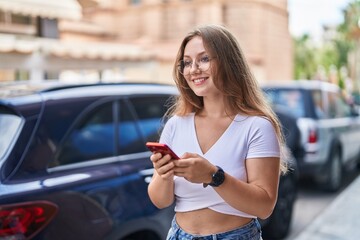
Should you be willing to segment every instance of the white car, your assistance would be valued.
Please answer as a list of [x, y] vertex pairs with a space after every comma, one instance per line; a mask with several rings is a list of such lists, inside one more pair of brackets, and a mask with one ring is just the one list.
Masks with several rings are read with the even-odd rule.
[[352, 168], [359, 163], [360, 155], [360, 119], [359, 114], [346, 100], [338, 86], [327, 82], [311, 80], [298, 80], [285, 83], [271, 83], [262, 87], [269, 98], [273, 105], [285, 109], [290, 114], [297, 118], [297, 123], [301, 132], [301, 141], [304, 151], [303, 157], [297, 157], [300, 178], [307, 177], [311, 177], [324, 188], [331, 191], [335, 191], [339, 189], [341, 185], [343, 176], [343, 170]]

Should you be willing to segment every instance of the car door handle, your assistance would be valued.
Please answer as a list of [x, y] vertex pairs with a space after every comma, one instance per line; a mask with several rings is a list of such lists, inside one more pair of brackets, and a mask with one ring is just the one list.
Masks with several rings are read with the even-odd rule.
[[139, 171], [139, 174], [144, 177], [144, 181], [148, 184], [149, 184], [152, 178], [154, 172], [154, 168], [150, 168], [152, 169], [147, 169]]
[[89, 174], [81, 173], [77, 174], [72, 174], [64, 176], [49, 178], [42, 181], [41, 184], [42, 185], [46, 187], [51, 187], [68, 184], [74, 183], [80, 181], [82, 181], [91, 177]]

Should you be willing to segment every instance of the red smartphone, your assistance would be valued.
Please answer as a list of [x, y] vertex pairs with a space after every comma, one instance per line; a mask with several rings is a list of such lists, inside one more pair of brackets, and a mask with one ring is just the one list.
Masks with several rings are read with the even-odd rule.
[[173, 159], [179, 159], [179, 158], [170, 148], [170, 147], [165, 144], [154, 142], [147, 142], [146, 145], [149, 149], [151, 152], [156, 153], [158, 152], [162, 154], [163, 155], [169, 154]]

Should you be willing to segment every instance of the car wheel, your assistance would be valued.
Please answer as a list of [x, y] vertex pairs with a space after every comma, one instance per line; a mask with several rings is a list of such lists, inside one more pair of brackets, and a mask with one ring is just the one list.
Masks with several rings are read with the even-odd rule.
[[297, 191], [297, 185], [295, 177], [294, 177], [291, 172], [286, 175], [282, 177], [279, 187], [278, 199], [274, 210], [267, 223], [263, 228], [263, 233], [262, 233], [264, 240], [269, 239], [283, 239], [288, 234], [291, 223], [292, 216], [293, 212], [293, 208], [296, 197]]
[[323, 188], [328, 191], [334, 192], [338, 190], [341, 186], [342, 182], [342, 169], [340, 152], [338, 149], [334, 149], [330, 156], [330, 162], [328, 170], [328, 174], [327, 181], [323, 184]]

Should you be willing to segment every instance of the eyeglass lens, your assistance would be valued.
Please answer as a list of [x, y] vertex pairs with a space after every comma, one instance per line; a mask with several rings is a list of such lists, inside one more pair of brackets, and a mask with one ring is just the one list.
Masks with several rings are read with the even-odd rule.
[[[201, 71], [207, 71], [210, 67], [210, 60], [209, 56], [205, 55], [195, 60], [195, 68], [200, 70]], [[194, 64], [194, 63], [192, 60], [188, 59], [183, 59], [185, 60], [181, 60], [180, 63], [179, 70], [181, 74], [185, 75], [189, 75]]]

